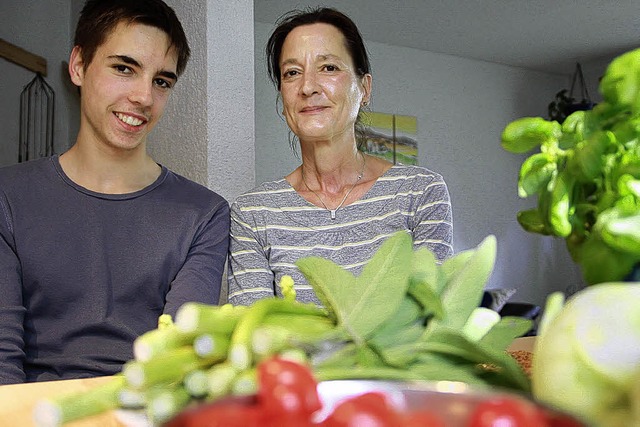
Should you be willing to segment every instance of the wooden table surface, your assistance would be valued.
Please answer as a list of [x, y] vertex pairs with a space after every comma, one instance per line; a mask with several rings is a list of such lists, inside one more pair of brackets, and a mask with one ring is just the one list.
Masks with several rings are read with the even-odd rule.
[[[45, 398], [59, 396], [66, 393], [74, 393], [84, 391], [110, 380], [112, 377], [96, 377], [98, 378], [54, 381], [8, 385], [0, 386], [0, 426], [7, 427], [27, 427], [36, 426], [33, 420], [33, 408], [38, 401]], [[124, 424], [120, 423], [113, 412], [109, 412], [99, 415], [65, 424], [65, 427], [124, 427]]]

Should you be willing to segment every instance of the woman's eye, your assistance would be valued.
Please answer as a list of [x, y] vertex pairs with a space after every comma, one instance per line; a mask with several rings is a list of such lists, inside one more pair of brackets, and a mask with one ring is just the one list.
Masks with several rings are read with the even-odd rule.
[[325, 70], [330, 72], [337, 71], [338, 69], [338, 67], [334, 65], [328, 64], [329, 65], [325, 65], [324, 68]]
[[285, 77], [292, 77], [298, 74], [297, 70], [288, 70], [283, 73], [284, 78]]

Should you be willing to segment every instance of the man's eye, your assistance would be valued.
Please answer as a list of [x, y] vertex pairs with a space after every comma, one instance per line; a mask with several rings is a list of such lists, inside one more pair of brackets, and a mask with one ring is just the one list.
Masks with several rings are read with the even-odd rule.
[[283, 73], [284, 78], [285, 77], [292, 77], [299, 74], [297, 70], [288, 70]]
[[125, 65], [115, 65], [114, 68], [115, 69], [119, 72], [124, 74], [128, 74], [132, 73], [132, 72], [131, 68]]
[[329, 64], [330, 65], [325, 65], [324, 68], [327, 71], [333, 72], [338, 70], [337, 66]]
[[172, 83], [164, 79], [158, 78], [156, 79], [155, 80], [155, 84], [160, 87], [162, 88], [169, 89], [172, 87]]

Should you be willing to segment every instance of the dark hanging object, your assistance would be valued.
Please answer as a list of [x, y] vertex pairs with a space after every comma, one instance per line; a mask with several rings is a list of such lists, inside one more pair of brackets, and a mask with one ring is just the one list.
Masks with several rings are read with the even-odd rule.
[[53, 149], [54, 105], [55, 94], [52, 88], [46, 82], [40, 73], [37, 73], [34, 79], [23, 89], [20, 99], [20, 128], [18, 162], [22, 162], [52, 155]]
[[[581, 65], [577, 62], [575, 71], [573, 75], [571, 88], [567, 96], [567, 89], [562, 90], [556, 94], [555, 100], [548, 105], [548, 111], [549, 119], [558, 121], [560, 124], [571, 114], [576, 111], [591, 110], [595, 105], [591, 100], [585, 83]], [[577, 102], [573, 95], [576, 88], [576, 82], [579, 86], [581, 101]]]

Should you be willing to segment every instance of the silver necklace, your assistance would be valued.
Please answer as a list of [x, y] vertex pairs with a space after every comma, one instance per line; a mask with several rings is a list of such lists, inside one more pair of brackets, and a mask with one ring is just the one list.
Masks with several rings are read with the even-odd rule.
[[301, 168], [301, 173], [303, 182], [306, 188], [314, 194], [318, 199], [325, 209], [329, 211], [332, 220], [336, 220], [336, 213], [343, 205], [346, 200], [363, 176], [366, 162], [366, 157], [361, 153], [363, 161], [361, 170], [355, 182], [347, 192], [338, 206], [334, 209], [330, 209], [325, 203], [319, 194], [315, 191], [309, 187], [306, 181], [304, 173], [304, 167]]

